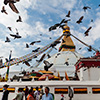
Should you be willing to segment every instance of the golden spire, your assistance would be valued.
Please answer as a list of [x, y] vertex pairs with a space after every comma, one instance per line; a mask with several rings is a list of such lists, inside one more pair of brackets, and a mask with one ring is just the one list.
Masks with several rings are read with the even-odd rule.
[[75, 46], [70, 36], [66, 36], [70, 33], [70, 29], [67, 25], [66, 23], [64, 27], [62, 28], [64, 28], [63, 33], [64, 34], [65, 34], [67, 35], [63, 37], [63, 40], [59, 49], [59, 51], [75, 51]]

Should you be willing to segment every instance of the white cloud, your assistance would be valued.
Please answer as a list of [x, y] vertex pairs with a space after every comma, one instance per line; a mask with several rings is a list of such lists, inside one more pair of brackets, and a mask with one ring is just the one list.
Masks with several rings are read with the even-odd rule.
[[95, 41], [95, 40], [100, 39], [100, 18], [97, 18], [94, 23], [93, 27], [90, 33], [91, 38]]
[[32, 5], [31, 5], [34, 10], [38, 10], [40, 12], [45, 13], [45, 14], [49, 12], [49, 13], [53, 13], [60, 14], [64, 12], [62, 10], [66, 9], [67, 10], [65, 11], [70, 10], [75, 6], [77, 0], [66, 0], [68, 1], [64, 0], [63, 1], [61, 0], [49, 0], [51, 1], [44, 0], [40, 1], [42, 0], [35, 0], [30, 2], [32, 2]]
[[[18, 57], [22, 56], [31, 52], [31, 50], [36, 48], [37, 47], [42, 47], [50, 42], [51, 42], [57, 38], [62, 34], [62, 29], [58, 29], [51, 32], [48, 31], [49, 26], [61, 21], [62, 18], [65, 18], [66, 13], [67, 15], [68, 10], [71, 10], [71, 23], [70, 21], [68, 25], [69, 25], [71, 29], [71, 33], [78, 37], [78, 38], [91, 45], [92, 44], [98, 39], [100, 39], [100, 33], [99, 35], [100, 29], [100, 14], [98, 9], [95, 10], [97, 11], [96, 13], [90, 10], [85, 13], [82, 8], [83, 6], [83, 1], [81, 0], [80, 1], [76, 0], [34, 0], [19, 0], [21, 1], [15, 4], [18, 9], [21, 12], [18, 14], [14, 13], [9, 7], [8, 5], [6, 6], [5, 7], [8, 13], [8, 15], [3, 14], [5, 13], [0, 13], [0, 27], [0, 31], [2, 34], [2, 36], [0, 36], [0, 52], [2, 52], [2, 56], [1, 54], [0, 56], [8, 57], [10, 49], [11, 50], [13, 51], [13, 57]], [[22, 39], [14, 40], [9, 35], [9, 33], [12, 33], [5, 27], [9, 27], [7, 26], [11, 26], [14, 33], [16, 32], [15, 28], [17, 28], [19, 32], [19, 33], [22, 37]], [[28, 49], [25, 48], [25, 44], [28, 43], [29, 43], [35, 40], [40, 40], [38, 39], [42, 40], [42, 42], [33, 46], [29, 46], [31, 47]], [[87, 52], [84, 50], [85, 46], [84, 46], [76, 40], [72, 38], [77, 47], [83, 47], [83, 51], [80, 53], [84, 54]], [[89, 33], [89, 37], [84, 37], [84, 33], [85, 31], [89, 26], [93, 26]], [[77, 22], [76, 21], [82, 16], [85, 16], [83, 20], [83, 23], [79, 25], [75, 23]], [[22, 17], [23, 22], [21, 23], [16, 23], [16, 20], [20, 14], [21, 18]], [[4, 40], [6, 36], [10, 37], [11, 41], [11, 43], [5, 43]], [[90, 18], [94, 18], [94, 22], [93, 23], [89, 23]], [[1, 9], [4, 4], [3, 5], [3, 0], [1, 0], [0, 5], [0, 7]], [[49, 41], [49, 37], [51, 37], [54, 39], [50, 40]], [[43, 36], [39, 36], [39, 34], [43, 34]], [[59, 48], [59, 45], [56, 47]], [[95, 18], [94, 16], [95, 13]]]

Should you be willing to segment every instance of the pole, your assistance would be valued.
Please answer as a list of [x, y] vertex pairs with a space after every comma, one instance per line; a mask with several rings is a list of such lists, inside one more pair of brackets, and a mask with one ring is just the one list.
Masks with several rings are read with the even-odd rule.
[[[70, 32], [71, 36], [72, 36], [76, 39], [83, 44], [88, 47], [90, 47], [90, 45], [87, 44], [76, 37], [72, 34]], [[99, 50], [97, 50], [91, 46], [92, 51], [93, 50], [97, 52]]]
[[8, 80], [9, 70], [10, 65], [11, 55], [12, 51], [10, 51], [9, 59], [8, 64], [6, 75], [5, 80], [7, 81]]

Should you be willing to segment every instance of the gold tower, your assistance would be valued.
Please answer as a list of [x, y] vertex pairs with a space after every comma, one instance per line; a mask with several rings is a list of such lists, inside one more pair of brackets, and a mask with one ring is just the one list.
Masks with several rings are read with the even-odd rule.
[[70, 36], [69, 37], [70, 32], [70, 28], [66, 25], [68, 24], [65, 24], [63, 32], [63, 34], [67, 35], [63, 37], [64, 42], [62, 42], [60, 47], [59, 50], [60, 51], [75, 51], [75, 46]]

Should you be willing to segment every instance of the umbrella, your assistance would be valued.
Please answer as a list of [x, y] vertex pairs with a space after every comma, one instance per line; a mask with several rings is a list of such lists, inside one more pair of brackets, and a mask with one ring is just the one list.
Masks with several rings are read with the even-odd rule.
[[48, 78], [49, 79], [53, 79], [54, 77], [54, 76], [49, 74], [45, 74], [41, 76], [38, 80], [45, 80], [47, 76]]
[[36, 76], [35, 76], [31, 76], [28, 78], [40, 78]]
[[43, 75], [43, 73], [33, 71], [31, 74], [31, 76], [35, 76], [39, 77]]
[[58, 77], [54, 75], [52, 76], [54, 76], [53, 80], [60, 80], [60, 77]]

